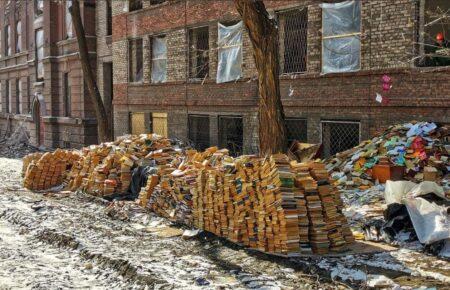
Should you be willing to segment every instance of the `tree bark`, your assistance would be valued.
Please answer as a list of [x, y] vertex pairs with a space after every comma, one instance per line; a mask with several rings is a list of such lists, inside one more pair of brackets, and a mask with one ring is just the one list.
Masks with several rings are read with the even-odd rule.
[[90, 63], [84, 28], [82, 22], [80, 11], [79, 0], [72, 0], [72, 5], [69, 10], [72, 17], [73, 27], [74, 27], [79, 49], [80, 60], [83, 72], [84, 80], [86, 83], [90, 98], [93, 104], [97, 119], [98, 135], [99, 142], [112, 141], [112, 131], [109, 122], [108, 116], [106, 112], [104, 104], [99, 91], [97, 85]]
[[269, 18], [269, 15], [262, 0], [234, 0], [235, 5], [248, 31], [253, 48], [255, 62], [258, 73], [259, 99], [259, 149], [261, 155], [286, 152], [287, 148], [287, 132], [284, 120], [284, 113], [281, 98], [279, 80], [279, 75], [278, 30], [275, 21]]

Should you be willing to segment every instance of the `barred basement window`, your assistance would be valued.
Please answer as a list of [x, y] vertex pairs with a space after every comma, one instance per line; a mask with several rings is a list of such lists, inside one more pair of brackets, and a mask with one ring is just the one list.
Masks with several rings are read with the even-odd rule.
[[323, 154], [325, 158], [329, 157], [343, 151], [347, 150], [356, 146], [360, 143], [360, 122], [344, 121], [321, 121], [321, 136], [323, 147]]
[[446, 66], [450, 66], [450, 19], [449, 15], [450, 7], [450, 2], [447, 0], [441, 0], [427, 1], [423, 0], [417, 2], [416, 11], [416, 32], [418, 52], [416, 65], [420, 67]]
[[129, 81], [132, 82], [138, 82], [142, 81], [143, 77], [143, 40], [141, 38], [137, 39], [129, 40]]
[[307, 7], [300, 10], [293, 10], [279, 13], [278, 15], [280, 30], [280, 65], [283, 73], [287, 73], [306, 72], [307, 43], [308, 13]]
[[243, 151], [243, 121], [242, 117], [238, 116], [219, 116], [219, 146], [222, 148], [226, 148], [230, 150], [230, 155], [235, 156], [242, 155]]
[[294, 118], [285, 118], [285, 122], [287, 131], [287, 137], [289, 145], [290, 146], [294, 140], [298, 141], [302, 143], [306, 143], [307, 141], [307, 121], [306, 119]]
[[189, 140], [194, 144], [195, 149], [202, 151], [209, 147], [210, 147], [210, 133], [209, 135], [210, 126], [209, 115], [188, 115]]
[[142, 0], [129, 0], [129, 12], [135, 11], [143, 8], [143, 5]]
[[202, 79], [206, 77], [209, 72], [209, 27], [202, 27], [200, 28], [190, 29], [189, 32], [189, 77], [196, 79]]

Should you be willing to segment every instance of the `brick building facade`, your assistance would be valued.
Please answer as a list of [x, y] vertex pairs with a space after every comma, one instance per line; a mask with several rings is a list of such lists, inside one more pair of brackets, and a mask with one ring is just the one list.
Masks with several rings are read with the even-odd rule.
[[[23, 125], [29, 133], [31, 143], [35, 145], [43, 145], [47, 147], [80, 147], [86, 144], [92, 144], [97, 142], [95, 115], [84, 85], [83, 75], [78, 54], [78, 48], [68, 8], [71, 2], [65, 1], [29, 0], [31, 1], [0, 1], [0, 84], [0, 138], [14, 131], [17, 126]], [[96, 68], [95, 1], [81, 1], [81, 12], [86, 31], [89, 53], [92, 58], [92, 65]]]
[[[357, 68], [349, 72], [336, 72], [323, 74], [324, 47], [327, 37], [322, 36], [324, 22], [322, 9], [315, 1], [265, 1], [270, 14], [277, 19], [280, 30], [281, 93], [290, 137], [313, 143], [324, 142], [326, 154], [330, 154], [363, 140], [391, 124], [414, 120], [425, 120], [449, 123], [450, 89], [449, 66], [428, 68], [419, 67], [413, 59], [420, 51], [418, 36], [423, 28], [424, 9], [431, 9], [428, 5], [449, 5], [443, 1], [420, 1], [400, 0], [395, 2], [387, 0], [359, 1], [360, 28], [350, 35], [356, 35], [360, 54]], [[152, 131], [161, 132], [161, 128], [155, 128], [156, 119], [167, 114], [167, 135], [184, 139], [191, 139], [201, 147], [210, 145], [231, 146], [243, 146], [237, 150], [248, 153], [257, 151], [258, 126], [257, 117], [257, 88], [256, 73], [250, 40], [244, 28], [242, 43], [242, 66], [241, 79], [225, 83], [216, 83], [218, 60], [218, 23], [230, 25], [240, 20], [232, 1], [188, 0], [112, 2], [112, 59], [114, 66], [114, 128], [116, 136], [131, 132]], [[154, 82], [151, 71], [161, 66], [157, 60], [163, 60], [166, 67], [164, 81]], [[163, 37], [166, 47], [165, 55], [158, 57], [152, 54], [155, 40], [158, 44]], [[383, 92], [381, 81], [383, 74], [392, 78], [392, 87], [389, 92]], [[192, 72], [196, 62], [207, 63], [207, 71]], [[390, 99], [389, 103], [377, 103], [375, 99], [377, 91]], [[203, 55], [194, 57], [197, 46], [201, 46]], [[196, 73], [202, 77], [195, 78]]]

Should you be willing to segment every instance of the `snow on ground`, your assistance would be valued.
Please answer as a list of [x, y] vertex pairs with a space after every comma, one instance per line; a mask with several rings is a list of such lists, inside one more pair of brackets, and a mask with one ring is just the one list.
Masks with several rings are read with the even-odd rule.
[[105, 213], [106, 204], [98, 199], [77, 193], [44, 195], [30, 192], [22, 188], [20, 173], [22, 164], [20, 160], [0, 157], [0, 288], [65, 288], [69, 287], [120, 288], [181, 289], [325, 289], [347, 288], [342, 283], [331, 281], [337, 279], [355, 287], [364, 285], [374, 273], [379, 281], [381, 275], [386, 275], [401, 286], [439, 286], [447, 284], [450, 275], [448, 262], [411, 250], [400, 250], [392, 252], [368, 255], [350, 255], [340, 258], [303, 258], [287, 259], [268, 256], [243, 249], [219, 239], [204, 236], [186, 240], [181, 237], [182, 230], [171, 225], [168, 221], [143, 211], [137, 207], [131, 207], [129, 222], [112, 218]]

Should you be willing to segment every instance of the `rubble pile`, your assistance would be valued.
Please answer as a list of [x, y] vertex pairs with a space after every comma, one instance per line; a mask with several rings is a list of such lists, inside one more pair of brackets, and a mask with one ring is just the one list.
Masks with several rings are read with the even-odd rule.
[[136, 195], [138, 203], [171, 220], [208, 231], [233, 242], [266, 252], [292, 256], [302, 253], [326, 254], [330, 251], [343, 251], [353, 238], [341, 209], [342, 204], [338, 192], [330, 183], [328, 174], [323, 163], [317, 162], [300, 163], [290, 160], [284, 153], [262, 158], [251, 154], [234, 158], [228, 155], [228, 150], [212, 147], [200, 153], [195, 150], [182, 150], [171, 145], [170, 140], [156, 135], [128, 136], [113, 142], [87, 147], [82, 150], [71, 152], [60, 150], [40, 156], [36, 155], [25, 157], [30, 161], [25, 174], [25, 186], [30, 189], [44, 189], [64, 181], [67, 189], [80, 190], [93, 195], [107, 197], [113, 194], [124, 194], [134, 186], [136, 169], [151, 166], [145, 184]]
[[431, 181], [439, 181], [449, 172], [450, 164], [449, 156], [450, 148], [450, 128], [443, 126], [439, 126], [434, 123], [417, 122], [391, 126], [384, 133], [353, 148], [338, 154], [327, 162], [327, 169], [335, 180], [337, 185], [345, 187], [358, 187], [362, 189], [368, 189], [378, 181], [383, 184], [386, 180], [409, 180], [414, 182]]
[[80, 157], [79, 153], [76, 151], [58, 149], [52, 153], [48, 152], [42, 155], [40, 153], [28, 155], [25, 158], [26, 162], [29, 163], [26, 170], [24, 180], [24, 186], [29, 189], [34, 190], [41, 190], [48, 189], [61, 184], [66, 176], [67, 172]]

